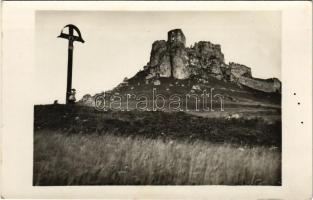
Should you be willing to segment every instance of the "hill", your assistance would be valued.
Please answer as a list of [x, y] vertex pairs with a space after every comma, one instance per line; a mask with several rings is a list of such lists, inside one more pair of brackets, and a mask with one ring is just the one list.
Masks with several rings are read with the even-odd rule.
[[[221, 50], [221, 46], [207, 41], [203, 41], [197, 42], [190, 47], [185, 47], [186, 39], [181, 29], [175, 29], [168, 32], [168, 39], [155, 41], [152, 45], [150, 59], [146, 66], [131, 78], [126, 78], [117, 86], [111, 90], [94, 95], [86, 94], [78, 103], [81, 105], [96, 106], [96, 97], [102, 95], [104, 100], [99, 104], [106, 104], [102, 107], [117, 109], [138, 109], [138, 104], [146, 110], [153, 110], [156, 96], [159, 95], [162, 105], [165, 98], [165, 109], [158, 109], [169, 111], [171, 102], [176, 101], [176, 108], [181, 111], [184, 111], [192, 109], [197, 111], [202, 104], [203, 111], [210, 107], [210, 111], [217, 110], [212, 107], [218, 108], [221, 111], [234, 108], [259, 107], [280, 108], [281, 100], [281, 82], [276, 78], [262, 79], [253, 77], [251, 69], [244, 65], [232, 62], [226, 64], [224, 60], [224, 55]], [[176, 98], [170, 98], [176, 95]], [[178, 100], [180, 103], [178, 107]]]

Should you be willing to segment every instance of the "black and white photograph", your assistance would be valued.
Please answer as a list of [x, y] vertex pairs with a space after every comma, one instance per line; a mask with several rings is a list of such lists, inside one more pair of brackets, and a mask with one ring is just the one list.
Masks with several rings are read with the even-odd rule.
[[131, 1], [35, 1], [27, 2], [3, 1], [1, 13], [1, 36], [0, 104], [1, 198], [28, 199], [165, 199], [238, 200], [269, 199], [300, 200], [312, 198], [312, 16], [312, 6], [311, 2], [289, 1]]
[[36, 76], [38, 100], [34, 107], [34, 151], [33, 186], [94, 185], [270, 185], [277, 186], [281, 185], [281, 147], [282, 143], [281, 100], [281, 28], [280, 11], [254, 12], [94, 12], [38, 11], [36, 15]]

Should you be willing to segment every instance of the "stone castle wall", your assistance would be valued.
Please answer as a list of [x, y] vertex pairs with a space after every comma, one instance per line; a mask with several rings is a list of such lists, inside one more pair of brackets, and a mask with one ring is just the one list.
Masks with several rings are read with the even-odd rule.
[[230, 81], [234, 82], [238, 82], [236, 81], [241, 77], [245, 77], [252, 78], [251, 68], [248, 67], [244, 65], [239, 64], [232, 62], [230, 64], [229, 62], [230, 77]]
[[185, 47], [186, 43], [186, 39], [184, 34], [183, 33], [181, 29], [175, 29], [168, 32], [168, 40], [167, 40], [170, 46], [173, 47], [177, 46], [180, 47]]
[[278, 79], [272, 79], [268, 80], [257, 79], [246, 77], [240, 77], [238, 81], [241, 84], [248, 87], [265, 92], [281, 92], [281, 86], [280, 81], [276, 80]]

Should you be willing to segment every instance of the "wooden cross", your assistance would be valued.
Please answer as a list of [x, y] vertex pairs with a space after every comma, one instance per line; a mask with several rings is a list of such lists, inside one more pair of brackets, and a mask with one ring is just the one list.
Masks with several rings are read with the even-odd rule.
[[[85, 43], [83, 42], [86, 42], [82, 39], [80, 31], [75, 25], [69, 24], [62, 29], [62, 30], [59, 36], [57, 37], [62, 38], [69, 40], [68, 47], [68, 63], [67, 80], [66, 99], [66, 104], [69, 104], [69, 98], [71, 94], [72, 86], [72, 70], [73, 52], [73, 45], [74, 41]], [[68, 28], [68, 34], [66, 33], [64, 33], [64, 28], [65, 29]], [[74, 30], [77, 34], [78, 35], [74, 35]]]

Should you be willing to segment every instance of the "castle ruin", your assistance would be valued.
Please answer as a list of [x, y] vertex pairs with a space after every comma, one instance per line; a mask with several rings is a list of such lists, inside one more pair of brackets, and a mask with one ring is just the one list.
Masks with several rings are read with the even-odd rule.
[[231, 62], [227, 64], [224, 61], [224, 55], [221, 50], [221, 46], [218, 44], [214, 44], [208, 41], [199, 41], [190, 47], [186, 47], [186, 38], [181, 29], [174, 29], [169, 31], [167, 41], [163, 40], [158, 40], [153, 43], [150, 55], [150, 60], [144, 68], [147, 71], [145, 79], [148, 80], [160, 77], [166, 77], [178, 79], [187, 79], [191, 77], [195, 77], [205, 79], [209, 76], [217, 79], [231, 82], [265, 92], [281, 92], [281, 83], [277, 78], [263, 79], [254, 78], [252, 75], [251, 68], [237, 63]]

